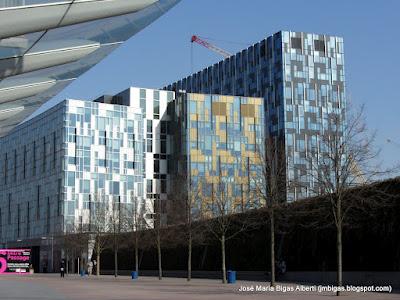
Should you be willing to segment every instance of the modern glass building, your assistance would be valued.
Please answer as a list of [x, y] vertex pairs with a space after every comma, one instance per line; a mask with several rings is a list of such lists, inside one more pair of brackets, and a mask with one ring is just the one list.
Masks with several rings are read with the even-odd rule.
[[263, 97], [265, 113], [265, 136], [277, 136], [285, 145], [285, 156], [287, 192], [287, 200], [291, 201], [312, 195], [315, 185], [313, 178], [310, 174], [311, 165], [316, 165], [323, 152], [320, 138], [327, 126], [329, 116], [333, 114], [345, 115], [346, 104], [343, 39], [339, 37], [298, 32], [281, 31], [220, 62], [165, 87], [165, 89], [177, 91], [182, 90], [187, 92], [255, 97]]
[[[179, 192], [175, 184], [178, 176], [183, 175], [185, 179], [179, 186], [185, 192], [189, 186], [196, 185], [201, 192], [202, 203], [212, 202], [214, 188], [222, 177], [227, 190], [230, 205], [236, 212], [261, 205], [248, 197], [261, 166], [257, 162], [257, 145], [262, 145], [263, 137], [264, 112], [263, 98], [197, 94], [138, 88], [130, 88], [114, 96], [102, 96], [94, 101], [66, 100], [43, 113], [21, 124], [0, 140], [0, 168], [2, 175], [0, 185], [0, 247], [36, 247], [40, 253], [40, 270], [52, 270], [54, 260], [58, 261], [63, 243], [56, 242], [58, 249], [56, 259], [50, 252], [48, 241], [61, 241], [64, 235], [94, 231], [99, 206], [114, 211], [116, 203], [119, 211], [127, 212], [126, 218], [132, 217], [130, 230], [134, 230], [133, 209], [137, 210], [148, 227], [154, 226], [155, 217], [161, 216], [162, 223], [168, 223], [168, 201]], [[88, 244], [88, 259], [92, 250]], [[180, 206], [177, 213], [183, 213]]]
[[128, 106], [142, 111], [143, 121], [143, 147], [144, 180], [143, 199], [145, 199], [147, 215], [145, 216], [148, 223], [152, 221], [152, 214], [157, 206], [160, 208], [163, 222], [167, 222], [166, 209], [166, 204], [170, 187], [171, 177], [169, 170], [171, 168], [174, 137], [171, 127], [173, 116], [171, 109], [174, 104], [175, 98], [175, 93], [171, 91], [167, 91], [132, 87], [114, 96], [104, 96], [94, 100], [97, 102], [110, 103]]
[[232, 207], [239, 209], [246, 209], [260, 205], [248, 196], [254, 189], [254, 180], [260, 172], [260, 164], [257, 159], [263, 139], [264, 117], [263, 99], [254, 97], [239, 97], [219, 95], [209, 95], [138, 88], [130, 88], [114, 96], [104, 96], [94, 101], [125, 105], [142, 109], [144, 129], [143, 133], [144, 139], [145, 186], [144, 197], [147, 203], [148, 212], [154, 212], [155, 208], [160, 209], [164, 222], [168, 222], [167, 214], [168, 201], [177, 196], [181, 197], [188, 189], [190, 185], [200, 191], [198, 198], [210, 202], [213, 196], [212, 191], [222, 176], [230, 198]]
[[[141, 201], [143, 193], [143, 135], [142, 110], [131, 107], [77, 100], [65, 100], [54, 107], [17, 127], [8, 135], [0, 139], [0, 169], [2, 173], [0, 185], [0, 244], [9, 247], [30, 246], [42, 246], [43, 240], [81, 231], [90, 231], [90, 227], [93, 209], [98, 202], [117, 203], [127, 206], [134, 201]], [[42, 264], [50, 264], [50, 254], [41, 252]]]
[[175, 116], [173, 120], [175, 145], [176, 149], [173, 154], [173, 162], [172, 178], [183, 175], [181, 178], [186, 178], [186, 189], [190, 193], [189, 197], [196, 197], [190, 201], [201, 199], [201, 206], [195, 205], [194, 209], [199, 209], [207, 213], [218, 194], [217, 190], [223, 186], [227, 212], [241, 212], [248, 209], [260, 207], [259, 197], [252, 197], [256, 194], [255, 182], [262, 173], [262, 166], [259, 155], [263, 150], [264, 128], [264, 104], [262, 98], [188, 93], [179, 92], [174, 107]]

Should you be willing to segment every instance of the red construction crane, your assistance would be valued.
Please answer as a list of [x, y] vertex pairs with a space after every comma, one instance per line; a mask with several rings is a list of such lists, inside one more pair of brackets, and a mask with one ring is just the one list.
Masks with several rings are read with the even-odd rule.
[[193, 43], [195, 42], [217, 53], [221, 55], [225, 58], [228, 58], [232, 56], [232, 54], [210, 43], [199, 37], [195, 35], [193, 35], [191, 39], [191, 43]]

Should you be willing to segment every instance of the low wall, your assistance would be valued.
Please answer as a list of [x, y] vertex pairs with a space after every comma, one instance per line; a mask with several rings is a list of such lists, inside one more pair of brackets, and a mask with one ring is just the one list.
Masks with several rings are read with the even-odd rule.
[[[344, 284], [355, 285], [370, 285], [381, 286], [390, 285], [396, 289], [400, 289], [400, 272], [343, 272], [343, 278]], [[277, 281], [286, 282], [291, 282], [312, 284], [335, 285], [336, 283], [336, 272], [288, 272], [283, 275], [277, 276]], [[237, 271], [237, 280], [254, 281], [269, 281], [269, 273], [258, 271]], [[221, 279], [221, 273], [216, 271], [192, 271], [192, 278], [217, 279]], [[187, 275], [186, 271], [178, 270], [166, 270], [162, 272], [164, 277], [168, 277], [185, 278]], [[158, 276], [158, 271], [154, 270], [143, 270], [139, 272], [141, 276]], [[130, 275], [131, 270], [119, 270], [119, 275]], [[109, 275], [113, 274], [112, 270], [102, 270], [100, 274]]]

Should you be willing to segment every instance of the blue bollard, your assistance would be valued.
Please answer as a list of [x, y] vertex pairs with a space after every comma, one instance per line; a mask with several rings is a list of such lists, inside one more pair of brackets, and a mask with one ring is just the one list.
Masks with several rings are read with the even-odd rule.
[[228, 273], [228, 284], [232, 284], [236, 283], [236, 271], [232, 271], [230, 270], [226, 273]]
[[132, 280], [134, 280], [138, 279], [138, 272], [137, 271], [133, 271], [132, 270], [131, 275]]

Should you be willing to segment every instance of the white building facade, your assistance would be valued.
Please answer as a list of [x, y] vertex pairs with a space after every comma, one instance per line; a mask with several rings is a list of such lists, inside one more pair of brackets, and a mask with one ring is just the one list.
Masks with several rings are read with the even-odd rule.
[[44, 241], [79, 231], [89, 231], [94, 208], [98, 202], [115, 203], [129, 208], [133, 203], [141, 203], [143, 192], [143, 135], [142, 112], [139, 108], [77, 100], [65, 100], [42, 114], [20, 125], [9, 134], [0, 140], [0, 168], [2, 175], [0, 186], [0, 242], [2, 247], [40, 246], [41, 269], [52, 270], [54, 258], [47, 250], [44, 254], [42, 245]]
[[143, 197], [146, 203], [146, 211], [145, 218], [147, 223], [151, 223], [153, 219], [152, 213], [159, 208], [164, 222], [166, 221], [166, 210], [168, 194], [171, 187], [171, 172], [168, 171], [171, 157], [174, 145], [171, 129], [171, 125], [173, 118], [173, 102], [175, 99], [175, 93], [170, 91], [132, 87], [114, 96], [104, 96], [94, 101], [123, 105], [142, 110], [143, 118], [143, 144], [144, 182]]

